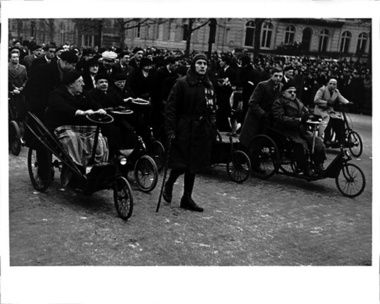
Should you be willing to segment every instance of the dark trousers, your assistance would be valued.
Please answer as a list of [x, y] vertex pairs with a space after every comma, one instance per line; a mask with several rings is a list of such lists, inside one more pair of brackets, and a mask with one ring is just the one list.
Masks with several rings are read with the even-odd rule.
[[172, 169], [170, 173], [170, 175], [166, 183], [172, 188], [174, 184], [180, 175], [184, 174], [184, 195], [192, 196], [191, 195], [193, 190], [195, 179], [195, 174], [190, 172], [190, 170], [186, 169]]
[[325, 131], [325, 136], [324, 140], [327, 141], [331, 141], [331, 129], [334, 130], [334, 131], [336, 135], [336, 140], [340, 143], [344, 142], [345, 138], [345, 127], [344, 122], [342, 119], [330, 117], [330, 119]]

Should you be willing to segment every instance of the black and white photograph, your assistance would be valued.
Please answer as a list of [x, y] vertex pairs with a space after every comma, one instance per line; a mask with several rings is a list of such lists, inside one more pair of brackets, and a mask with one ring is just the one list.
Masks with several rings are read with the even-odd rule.
[[359, 2], [261, 3], [235, 2], [129, 2], [107, 1], [90, 3], [50, 1], [1, 2], [1, 85], [2, 107], [4, 139], [8, 136], [8, 154], [4, 154], [1, 169], [1, 290], [1, 303], [322, 303], [377, 303], [379, 299], [379, 211], [375, 203], [373, 159], [378, 132], [375, 82], [378, 78], [379, 25], [378, 3], [369, 2], [365, 9]]

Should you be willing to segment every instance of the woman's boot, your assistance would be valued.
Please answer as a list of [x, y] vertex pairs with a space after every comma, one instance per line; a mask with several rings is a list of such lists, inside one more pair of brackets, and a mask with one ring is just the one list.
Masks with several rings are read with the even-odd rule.
[[196, 204], [192, 199], [190, 194], [186, 193], [183, 194], [180, 205], [181, 208], [193, 211], [202, 212], [204, 211], [204, 209]]

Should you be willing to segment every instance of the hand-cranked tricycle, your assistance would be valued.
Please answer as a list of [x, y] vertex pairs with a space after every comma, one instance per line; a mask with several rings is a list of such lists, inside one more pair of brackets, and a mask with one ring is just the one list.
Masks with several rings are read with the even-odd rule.
[[[355, 157], [359, 157], [362, 153], [363, 149], [363, 145], [361, 137], [357, 131], [353, 130], [352, 121], [347, 111], [346, 107], [353, 104], [350, 103], [346, 105], [340, 104], [337, 107], [337, 112], [334, 114], [339, 117], [343, 120], [344, 127], [345, 141], [345, 146], [350, 150], [351, 154]], [[330, 148], [340, 148], [340, 145], [336, 138], [336, 134], [334, 129], [328, 125], [325, 132], [329, 132], [329, 138], [331, 138], [331, 142], [325, 147]]]
[[[302, 170], [297, 166], [297, 160], [294, 151], [295, 144], [292, 139], [280, 132], [280, 131], [266, 125], [264, 133], [256, 136], [251, 140], [248, 149], [248, 154], [251, 160], [252, 166], [252, 174], [257, 177], [265, 179], [271, 177], [276, 173], [304, 179], [308, 181], [313, 181], [328, 178], [335, 178], [337, 189], [344, 195], [348, 197], [355, 197], [359, 195], [364, 191], [366, 183], [365, 177], [363, 172], [357, 165], [350, 163], [351, 157], [346, 147], [340, 146], [340, 151], [324, 171], [316, 171], [312, 176], [303, 174]], [[317, 129], [317, 126], [323, 122], [316, 120], [308, 120], [307, 123], [311, 125], [313, 129], [313, 145], [308, 156], [309, 163], [311, 163], [311, 154], [314, 153], [314, 146]]]
[[124, 221], [131, 217], [133, 210], [133, 197], [131, 187], [127, 179], [121, 175], [122, 167], [126, 165], [127, 161], [124, 156], [119, 156], [107, 161], [99, 162], [95, 162], [95, 157], [101, 125], [113, 122], [113, 117], [107, 114], [103, 115], [97, 114], [87, 115], [87, 119], [91, 122], [96, 125], [95, 134], [93, 138], [92, 154], [85, 168], [78, 166], [56, 137], [45, 126], [34, 114], [29, 112], [27, 121], [25, 123], [28, 130], [38, 139], [37, 144], [29, 147], [27, 163], [30, 178], [33, 186], [37, 191], [44, 192], [50, 185], [51, 179], [42, 179], [40, 175], [40, 159], [38, 156], [39, 151], [43, 150], [52, 153], [56, 159], [52, 162], [46, 159], [50, 165], [50, 170], [54, 173], [54, 168], [58, 168], [61, 172], [61, 181], [63, 172], [70, 176], [69, 186], [87, 195], [91, 194], [98, 191], [108, 189], [113, 189], [113, 196], [116, 209], [118, 214]]
[[[156, 187], [158, 179], [158, 171], [156, 163], [154, 159], [150, 156], [146, 145], [142, 137], [134, 132], [133, 136], [135, 144], [132, 149], [126, 149], [121, 151], [124, 156], [126, 157], [127, 161], [126, 165], [122, 168], [121, 172], [123, 176], [127, 178], [129, 172], [133, 171], [134, 175], [135, 181], [139, 189], [144, 192], [150, 192]], [[133, 115], [133, 111], [125, 108], [125, 107], [120, 106], [113, 108], [106, 108], [107, 113], [114, 117], [116, 119], [127, 120], [129, 116]]]
[[229, 142], [224, 142], [220, 133], [218, 131], [216, 138], [216, 140], [213, 144], [211, 152], [211, 162], [212, 166], [223, 164], [227, 165], [226, 166], [226, 170], [228, 175], [234, 182], [241, 183], [245, 182], [249, 178], [251, 170], [251, 163], [250, 159], [246, 153], [239, 149], [239, 142], [233, 142], [232, 136], [229, 136]]

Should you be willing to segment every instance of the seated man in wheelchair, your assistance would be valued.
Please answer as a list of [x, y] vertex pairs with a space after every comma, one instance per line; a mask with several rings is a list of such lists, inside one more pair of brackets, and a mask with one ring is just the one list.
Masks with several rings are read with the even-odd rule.
[[345, 136], [345, 129], [344, 122], [342, 118], [339, 114], [334, 111], [334, 105], [338, 103], [344, 104], [348, 104], [350, 102], [342, 96], [337, 88], [337, 81], [338, 80], [331, 78], [326, 86], [322, 86], [317, 92], [314, 99], [315, 106], [314, 113], [316, 115], [320, 115], [327, 124], [319, 126], [319, 136], [324, 138], [324, 142], [327, 147], [334, 145], [331, 141], [331, 129], [335, 131], [336, 137], [337, 142], [345, 146], [347, 144]]
[[[322, 141], [319, 137], [315, 137], [315, 143], [314, 154], [310, 155], [313, 139], [313, 134], [307, 130], [306, 121], [312, 117], [309, 111], [300, 100], [296, 98], [296, 86], [294, 82], [290, 81], [283, 86], [282, 90], [282, 94], [279, 98], [275, 100], [272, 106], [272, 110], [274, 126], [279, 132], [290, 138], [294, 143], [293, 151], [296, 159], [296, 165], [306, 176], [316, 176], [316, 173], [324, 170], [323, 164], [326, 158], [325, 152], [325, 148]], [[312, 162], [311, 166], [308, 160], [308, 154]]]
[[[53, 132], [61, 143], [63, 147], [81, 171], [84, 171], [86, 166], [92, 155], [92, 151], [96, 128], [85, 116], [89, 114], [106, 114], [106, 111], [97, 104], [93, 102], [82, 94], [84, 83], [80, 72], [76, 71], [71, 71], [64, 74], [62, 80], [62, 86], [52, 91], [49, 96], [46, 114], [46, 127]], [[95, 162], [103, 162], [108, 160], [109, 154], [109, 150], [106, 141], [100, 132], [95, 158]], [[66, 183], [62, 181], [63, 175], [68, 174], [68, 170], [62, 169], [61, 182], [64, 184], [68, 183], [68, 177], [66, 177]]]
[[[95, 77], [95, 88], [87, 92], [88, 96], [87, 97], [95, 104], [97, 104], [104, 109], [111, 108], [116, 108], [125, 109], [127, 105], [124, 101], [122, 97], [115, 92], [115, 90], [110, 89], [110, 77], [106, 74], [97, 74]], [[115, 129], [115, 125], [121, 134], [121, 136], [118, 136], [117, 140], [119, 144], [119, 150], [130, 149], [134, 147], [136, 143], [134, 129], [128, 121], [124, 115], [118, 115], [114, 117], [114, 122], [110, 124], [103, 127], [103, 131], [106, 137], [115, 136], [115, 134], [111, 131]]]

